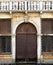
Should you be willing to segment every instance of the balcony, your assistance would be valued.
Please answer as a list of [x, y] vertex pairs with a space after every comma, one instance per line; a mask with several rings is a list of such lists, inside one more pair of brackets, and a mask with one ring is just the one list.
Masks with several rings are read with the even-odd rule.
[[36, 12], [40, 11], [38, 12], [43, 11], [53, 11], [53, 1], [32, 1], [34, 2], [30, 1], [3, 1], [5, 2], [1, 1], [0, 2], [0, 12], [10, 12], [8, 11], [15, 12], [21, 12], [19, 11], [23, 12], [21, 11], [27, 11], [32, 12], [30, 11], [35, 12]]

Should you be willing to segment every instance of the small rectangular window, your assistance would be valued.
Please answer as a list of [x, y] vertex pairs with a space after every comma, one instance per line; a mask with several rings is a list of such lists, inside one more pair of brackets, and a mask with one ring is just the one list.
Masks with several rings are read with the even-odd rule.
[[11, 20], [9, 19], [0, 19], [0, 34], [7, 34], [11, 33]]
[[53, 52], [53, 37], [51, 36], [42, 36], [42, 52]]
[[0, 36], [0, 53], [6, 53], [11, 52], [11, 36]]
[[53, 32], [53, 19], [42, 19], [42, 24], [41, 22], [42, 28], [41, 26], [42, 30], [42, 34], [52, 34]]

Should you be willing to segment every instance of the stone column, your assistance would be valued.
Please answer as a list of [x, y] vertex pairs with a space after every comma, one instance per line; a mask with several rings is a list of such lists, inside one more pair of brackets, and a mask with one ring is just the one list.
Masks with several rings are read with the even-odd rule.
[[41, 36], [39, 35], [37, 35], [37, 54], [38, 62], [40, 62], [41, 56]]
[[12, 37], [12, 49], [11, 47], [12, 51], [12, 56], [14, 60], [15, 58], [15, 53], [16, 55], [15, 51], [16, 53], [16, 47], [15, 49], [16, 45], [16, 41], [15, 37], [16, 39], [15, 35], [13, 36]]

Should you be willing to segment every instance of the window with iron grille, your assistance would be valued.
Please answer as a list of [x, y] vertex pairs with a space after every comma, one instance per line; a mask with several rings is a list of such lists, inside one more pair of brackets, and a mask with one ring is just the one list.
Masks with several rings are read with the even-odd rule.
[[11, 34], [10, 36], [11, 32], [11, 20], [9, 19], [0, 19], [0, 54], [6, 54], [11, 53]]
[[41, 29], [42, 37], [42, 52], [46, 53], [49, 52], [49, 53], [53, 52], [53, 19], [42, 19], [41, 25], [42, 31]]

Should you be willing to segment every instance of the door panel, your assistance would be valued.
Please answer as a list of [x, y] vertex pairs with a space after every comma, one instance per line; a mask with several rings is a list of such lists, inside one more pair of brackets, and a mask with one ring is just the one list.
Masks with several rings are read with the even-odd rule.
[[29, 58], [35, 58], [36, 56], [36, 49], [37, 51], [36, 46], [36, 42], [35, 44], [36, 40], [36, 36], [35, 35], [37, 34], [27, 34], [26, 38], [28, 39], [26, 40], [27, 42], [26, 46], [27, 45], [26, 49], [27, 48], [26, 50], [28, 55], [26, 55], [28, 59]]
[[24, 56], [25, 52], [25, 47], [26, 35], [22, 34], [17, 34], [17, 58], [25, 58], [25, 54]]

